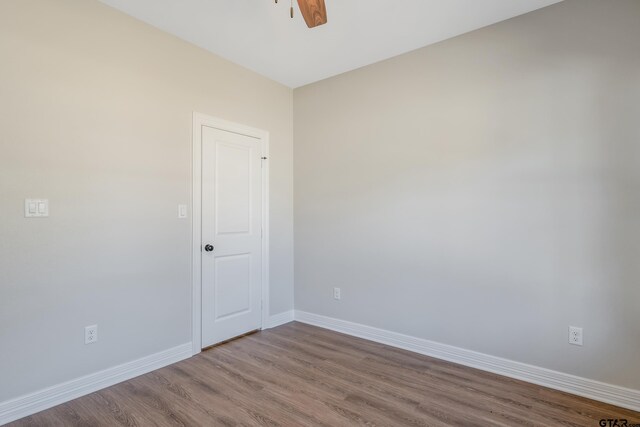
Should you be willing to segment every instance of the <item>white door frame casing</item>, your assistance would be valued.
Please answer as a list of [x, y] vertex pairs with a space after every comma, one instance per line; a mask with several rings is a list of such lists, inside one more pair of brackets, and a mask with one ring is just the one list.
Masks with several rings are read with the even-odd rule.
[[[202, 226], [202, 127], [205, 126], [225, 131], [257, 138], [261, 141], [261, 158], [269, 158], [269, 132], [254, 128], [195, 112], [193, 112], [193, 123], [192, 146], [193, 153], [192, 162], [192, 201], [191, 205], [192, 219], [192, 351], [193, 355], [200, 353], [202, 348], [202, 260], [201, 256], [202, 240], [201, 230]], [[269, 162], [262, 159], [262, 293], [262, 305], [261, 326], [263, 330], [268, 324], [269, 314]]]

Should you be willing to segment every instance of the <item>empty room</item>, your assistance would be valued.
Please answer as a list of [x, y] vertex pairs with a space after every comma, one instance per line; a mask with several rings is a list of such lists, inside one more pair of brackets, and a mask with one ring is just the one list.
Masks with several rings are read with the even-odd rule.
[[555, 426], [640, 427], [640, 0], [0, 0], [0, 426]]

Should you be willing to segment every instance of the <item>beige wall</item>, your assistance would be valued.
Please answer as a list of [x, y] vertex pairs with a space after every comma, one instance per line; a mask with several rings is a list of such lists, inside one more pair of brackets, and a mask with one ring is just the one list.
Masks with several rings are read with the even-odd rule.
[[[640, 24], [640, 1], [568, 0], [557, 5], [294, 91], [295, 227], [295, 309], [361, 323], [640, 390], [640, 262]], [[584, 326], [584, 347], [569, 346], [567, 326]], [[342, 287], [342, 301], [332, 300], [332, 287]]]
[[[289, 89], [141, 23], [93, 0], [3, 0], [0, 4], [0, 401], [191, 341], [190, 220], [177, 220], [177, 204], [190, 204], [192, 111], [196, 111], [270, 131], [271, 153], [271, 314], [293, 309], [292, 193], [292, 93]], [[24, 198], [49, 198], [51, 215], [48, 219], [23, 219]], [[84, 325], [99, 324], [99, 342], [86, 347], [83, 342]]]

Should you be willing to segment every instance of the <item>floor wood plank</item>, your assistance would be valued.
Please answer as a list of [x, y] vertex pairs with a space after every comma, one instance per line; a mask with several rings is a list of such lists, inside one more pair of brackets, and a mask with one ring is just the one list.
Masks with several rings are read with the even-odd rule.
[[299, 323], [293, 322], [274, 329], [253, 334], [208, 350], [197, 356], [50, 409], [10, 424], [14, 426], [325, 426], [560, 426], [598, 426], [600, 419], [627, 419], [630, 424], [640, 423], [639, 413], [493, 374]]

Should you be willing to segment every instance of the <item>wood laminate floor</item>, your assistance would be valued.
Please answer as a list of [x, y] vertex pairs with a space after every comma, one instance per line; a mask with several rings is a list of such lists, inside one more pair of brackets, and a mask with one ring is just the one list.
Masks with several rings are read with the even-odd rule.
[[635, 412], [409, 352], [299, 323], [289, 324], [239, 339], [211, 349], [197, 356], [17, 421], [12, 426], [253, 426], [348, 426], [357, 425], [404, 426], [497, 426], [501, 425], [598, 426], [601, 419], [627, 419], [629, 424], [640, 423], [640, 413]]

